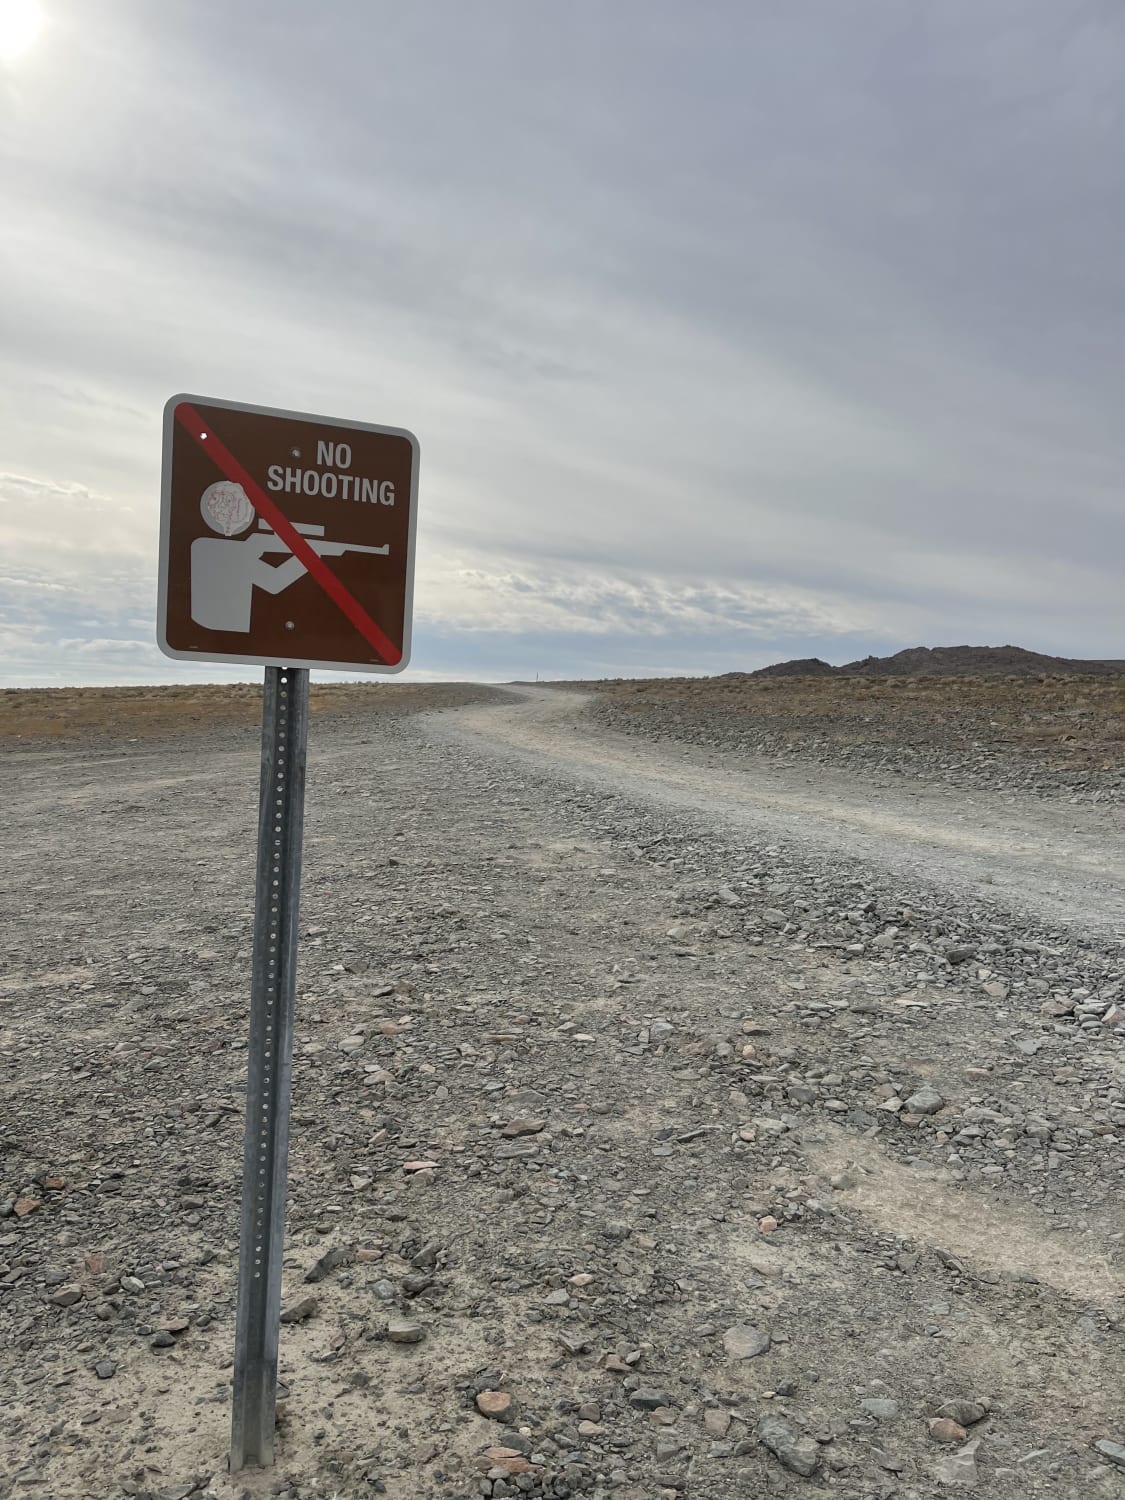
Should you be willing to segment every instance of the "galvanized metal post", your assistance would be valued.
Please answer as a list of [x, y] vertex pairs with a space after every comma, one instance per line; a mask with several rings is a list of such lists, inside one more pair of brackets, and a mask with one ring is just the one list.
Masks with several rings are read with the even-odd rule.
[[258, 845], [247, 1092], [230, 1468], [233, 1473], [247, 1464], [270, 1465], [273, 1461], [274, 1431], [292, 1065], [293, 1025], [306, 756], [309, 672], [305, 669], [266, 667], [264, 688]]

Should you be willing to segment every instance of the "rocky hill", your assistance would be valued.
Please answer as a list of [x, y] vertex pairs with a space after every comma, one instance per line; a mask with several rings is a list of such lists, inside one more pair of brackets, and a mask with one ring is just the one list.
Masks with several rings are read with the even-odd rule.
[[964, 645], [932, 648], [920, 647], [906, 649], [887, 657], [867, 657], [836, 668], [816, 658], [778, 663], [747, 674], [725, 674], [755, 678], [797, 676], [866, 676], [881, 677], [904, 676], [916, 677], [935, 676], [1109, 676], [1125, 674], [1125, 660], [1079, 660], [1047, 655], [1012, 646], [990, 647]]
[[803, 658], [774, 664], [751, 673], [733, 673], [722, 674], [728, 679], [747, 677], [759, 678], [835, 676], [842, 670], [831, 665], [818, 658]]

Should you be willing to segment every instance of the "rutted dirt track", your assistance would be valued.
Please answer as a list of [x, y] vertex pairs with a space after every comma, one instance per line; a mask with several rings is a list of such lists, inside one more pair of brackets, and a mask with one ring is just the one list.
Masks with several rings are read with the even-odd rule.
[[[2, 872], [0, 1382], [11, 1403], [0, 1428], [0, 1470], [16, 1495], [581, 1496], [713, 1500], [745, 1495], [1084, 1497], [1125, 1494], [1123, 1325], [1125, 1091], [1121, 810], [918, 784], [909, 792], [826, 771], [617, 736], [594, 724], [576, 696], [531, 692], [422, 717], [355, 710], [312, 722], [285, 1307], [311, 1295], [313, 1310], [281, 1331], [285, 1410], [275, 1471], [226, 1477], [257, 762], [255, 730], [230, 723], [185, 737], [23, 744], [4, 755]], [[485, 1388], [510, 1393], [512, 1414], [490, 1422], [475, 1405]], [[302, 1278], [334, 1246], [347, 1253], [314, 1285]], [[947, 1401], [966, 1429], [928, 1429]], [[418, 1327], [419, 1342], [389, 1341], [392, 1320]]]

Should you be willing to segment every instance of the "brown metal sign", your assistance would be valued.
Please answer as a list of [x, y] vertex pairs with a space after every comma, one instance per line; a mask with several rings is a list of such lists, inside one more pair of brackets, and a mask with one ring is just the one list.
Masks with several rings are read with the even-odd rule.
[[165, 407], [158, 629], [160, 650], [172, 658], [387, 673], [402, 670], [409, 658], [418, 467], [418, 440], [403, 430], [180, 394]]

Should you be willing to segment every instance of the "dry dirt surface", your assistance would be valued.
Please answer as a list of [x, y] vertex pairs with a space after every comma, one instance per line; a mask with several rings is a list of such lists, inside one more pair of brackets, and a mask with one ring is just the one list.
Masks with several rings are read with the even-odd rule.
[[505, 1497], [708, 1500], [776, 1495], [922, 1500], [942, 1494], [1087, 1500], [1125, 1496], [1125, 1151], [1125, 977], [1120, 806], [1049, 786], [1014, 796], [1006, 760], [969, 789], [897, 770], [893, 713], [871, 729], [887, 771], [729, 745], [618, 732], [598, 694], [382, 687], [312, 719], [281, 1362], [284, 1399], [275, 1468], [227, 1476], [258, 750], [254, 726], [217, 709], [188, 723], [150, 699], [78, 733], [9, 735], [0, 754], [6, 837], [0, 850], [0, 1356], [2, 1488], [19, 1497]]

